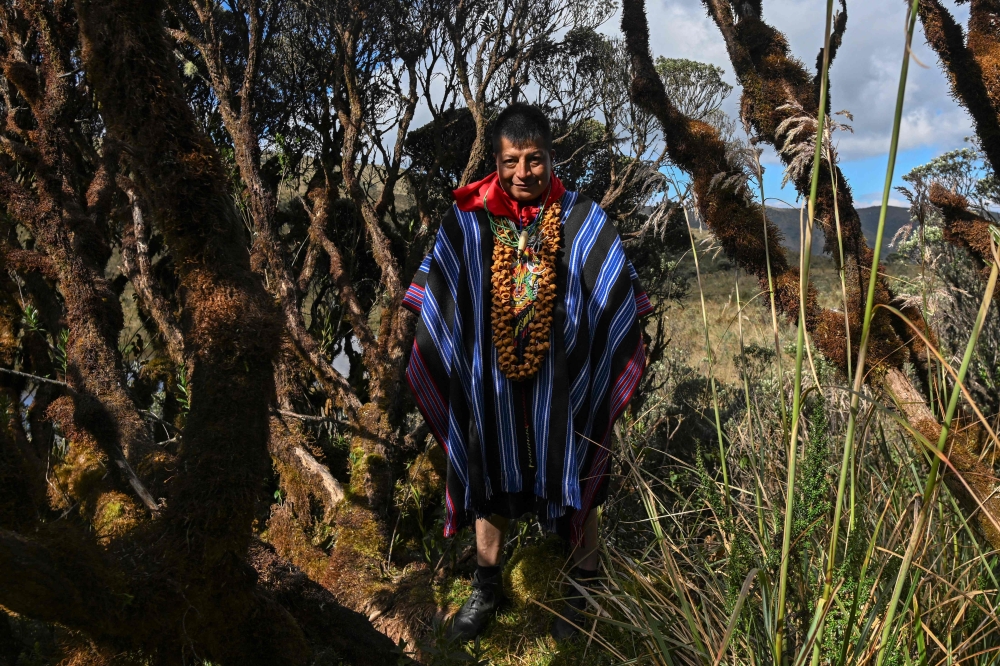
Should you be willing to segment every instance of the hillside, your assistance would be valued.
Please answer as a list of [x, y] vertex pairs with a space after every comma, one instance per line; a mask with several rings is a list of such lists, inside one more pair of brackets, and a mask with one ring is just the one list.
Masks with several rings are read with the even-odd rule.
[[[798, 251], [800, 246], [799, 230], [800, 220], [799, 209], [767, 207], [767, 216], [779, 229], [783, 235], [783, 245], [790, 250]], [[891, 250], [888, 246], [896, 232], [903, 226], [909, 223], [909, 210], [903, 207], [889, 206], [887, 212], [886, 223], [881, 256], [885, 257]], [[857, 208], [861, 220], [863, 231], [869, 246], [873, 246], [879, 219], [880, 206]], [[817, 229], [813, 241], [813, 255], [821, 254], [824, 242], [824, 233]]]

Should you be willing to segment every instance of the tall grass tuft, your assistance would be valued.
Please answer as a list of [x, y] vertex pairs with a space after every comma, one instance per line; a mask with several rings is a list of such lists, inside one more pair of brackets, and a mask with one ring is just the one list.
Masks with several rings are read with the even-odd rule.
[[[931, 500], [937, 488], [938, 476], [942, 457], [947, 454], [946, 445], [961, 393], [961, 386], [965, 379], [976, 349], [977, 342], [991, 304], [1000, 266], [1000, 257], [995, 256], [977, 317], [966, 348], [948, 404], [938, 441], [934, 449], [929, 472], [926, 479], [921, 499], [919, 516], [914, 526], [909, 544], [904, 554], [902, 564], [898, 572], [889, 605], [878, 649], [877, 666], [881, 666], [885, 658], [885, 649], [890, 643], [890, 636], [893, 630], [897, 605], [908, 576], [915, 552], [919, 546], [933, 505]], [[998, 254], [994, 246], [994, 255]]]
[[[802, 409], [802, 361], [805, 348], [807, 299], [812, 248], [812, 236], [822, 157], [828, 82], [829, 58], [833, 11], [833, 0], [827, 0], [824, 46], [815, 145], [810, 193], [808, 201], [808, 221], [802, 236], [803, 241], [800, 256], [800, 297], [795, 366], [793, 378], [793, 402], [788, 453], [788, 463], [786, 499], [782, 548], [780, 567], [774, 655], [775, 662], [780, 663], [784, 657], [783, 646], [785, 635], [785, 618], [787, 587], [787, 580], [793, 523], [796, 474], [797, 443], [799, 435], [799, 422]], [[821, 618], [825, 601], [821, 599], [817, 610]]]

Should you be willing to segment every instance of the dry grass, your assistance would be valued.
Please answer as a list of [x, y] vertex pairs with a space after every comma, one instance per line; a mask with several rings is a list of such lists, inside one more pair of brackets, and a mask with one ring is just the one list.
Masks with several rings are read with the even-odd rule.
[[[742, 383], [733, 360], [740, 352], [740, 339], [737, 318], [736, 269], [726, 257], [711, 247], [708, 232], [695, 231], [701, 265], [702, 282], [715, 361], [715, 375], [721, 382]], [[693, 289], [669, 311], [666, 321], [671, 350], [704, 375], [708, 370], [698, 291], [695, 284]], [[744, 346], [757, 345], [773, 348], [774, 342], [767, 295], [755, 278], [739, 272], [740, 301], [742, 305]], [[812, 258], [810, 280], [817, 292], [817, 303], [821, 308], [842, 309], [839, 275], [834, 261], [827, 255]], [[919, 266], [910, 263], [894, 261], [882, 267], [890, 283], [908, 286], [900, 291], [913, 292], [912, 284], [919, 279]], [[779, 317], [779, 336], [783, 350], [795, 343], [796, 327]], [[786, 353], [784, 367], [790, 367], [795, 353], [792, 349], [790, 354]], [[690, 255], [686, 255], [683, 261], [693, 265]], [[789, 255], [789, 260], [796, 263], [797, 255]]]

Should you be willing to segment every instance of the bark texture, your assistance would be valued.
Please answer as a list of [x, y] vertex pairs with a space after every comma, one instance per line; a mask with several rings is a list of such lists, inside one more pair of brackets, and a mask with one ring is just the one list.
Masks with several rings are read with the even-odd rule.
[[[77, 3], [27, 4], [4, 14], [5, 77], [16, 82], [34, 117], [24, 145], [36, 177], [32, 187], [11, 178], [9, 161], [0, 172], [6, 207], [29, 229], [46, 260], [42, 268], [63, 295], [69, 328], [67, 383], [51, 381], [67, 394], [47, 403], [46, 416], [60, 424], [69, 448], [49, 492], [52, 506], [64, 502], [86, 520], [35, 520], [26, 507], [40, 492], [29, 487], [0, 490], [0, 604], [11, 610], [68, 627], [86, 638], [68, 663], [113, 663], [125, 653], [164, 665], [204, 659], [223, 664], [307, 664], [322, 655], [359, 664], [396, 663], [395, 646], [362, 617], [338, 605], [254, 539], [253, 525], [264, 482], [270, 473], [269, 414], [275, 403], [273, 364], [282, 337], [279, 310], [252, 269], [243, 226], [235, 208], [220, 154], [200, 129], [185, 98], [174, 58], [161, 24], [163, 4], [105, 0], [81, 0]], [[110, 213], [117, 168], [125, 172], [172, 252], [179, 280], [180, 321], [173, 321], [149, 283], [140, 297], [160, 312], [172, 351], [190, 364], [189, 407], [180, 445], [169, 459], [169, 479], [156, 476], [160, 451], [152, 447], [152, 434], [131, 398], [117, 339], [122, 317], [117, 295], [103, 276], [110, 252], [100, 222]], [[74, 99], [66, 58], [78, 37], [82, 62], [107, 132], [103, 165], [93, 175], [84, 197], [73, 179], [89, 173], [73, 139], [74, 116], [58, 106], [61, 98]], [[154, 478], [163, 501], [146, 509], [124, 492], [132, 481], [106, 472], [134, 462], [141, 475]], [[0, 427], [0, 457], [28, 470], [38, 465], [19, 442], [16, 419]], [[39, 68], [19, 56], [21, 16], [35, 26], [45, 44]], [[131, 228], [136, 253], [144, 239], [141, 220]], [[139, 277], [148, 272], [137, 255], [131, 268]], [[296, 456], [309, 469], [308, 457]]]

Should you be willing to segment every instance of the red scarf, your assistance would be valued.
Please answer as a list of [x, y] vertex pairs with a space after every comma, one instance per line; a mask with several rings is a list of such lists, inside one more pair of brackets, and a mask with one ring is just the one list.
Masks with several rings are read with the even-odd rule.
[[[453, 191], [453, 196], [459, 209], [464, 212], [470, 212], [484, 208], [484, 201], [488, 204], [489, 212], [496, 216], [502, 216], [518, 222], [523, 226], [531, 223], [537, 215], [540, 207], [538, 203], [523, 204], [512, 199], [504, 190], [499, 181], [498, 172], [493, 172], [484, 179], [469, 184]], [[548, 196], [544, 205], [548, 206], [562, 197], [566, 190], [556, 175], [552, 172]]]

